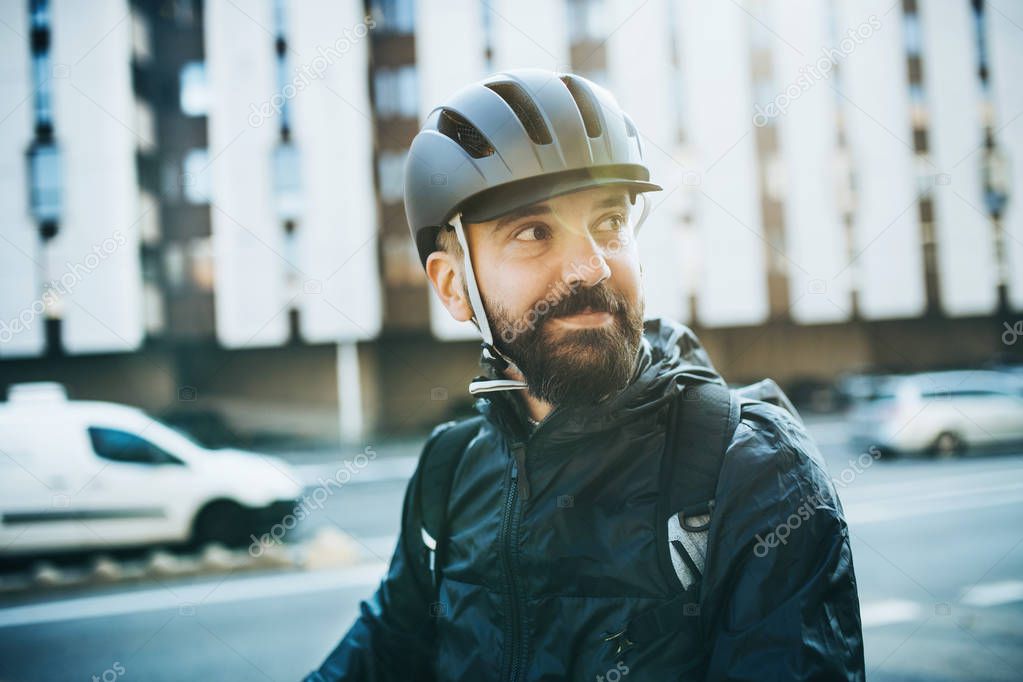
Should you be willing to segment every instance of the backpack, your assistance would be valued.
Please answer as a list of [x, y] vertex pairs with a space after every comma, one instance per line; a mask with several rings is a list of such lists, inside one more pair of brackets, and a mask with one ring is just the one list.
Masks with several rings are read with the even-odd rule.
[[[687, 385], [672, 404], [665, 449], [675, 455], [663, 458], [660, 480], [671, 482], [660, 490], [657, 517], [668, 520], [668, 531], [658, 538], [658, 553], [663, 570], [675, 572], [682, 589], [675, 598], [632, 619], [626, 628], [605, 637], [606, 641], [617, 641], [617, 653], [631, 645], [684, 627], [688, 618], [699, 615], [699, 592], [717, 483], [724, 455], [739, 421], [741, 405], [751, 401], [768, 402], [788, 411], [801, 425], [802, 419], [780, 387], [771, 379], [734, 389], [718, 383], [708, 382]], [[479, 415], [457, 422], [448, 422], [438, 427], [439, 433], [420, 457], [420, 473], [414, 495], [418, 503], [425, 562], [432, 576], [435, 591], [439, 589], [442, 571], [447, 527], [446, 511], [456, 468], [469, 443], [478, 433], [485, 417]]]

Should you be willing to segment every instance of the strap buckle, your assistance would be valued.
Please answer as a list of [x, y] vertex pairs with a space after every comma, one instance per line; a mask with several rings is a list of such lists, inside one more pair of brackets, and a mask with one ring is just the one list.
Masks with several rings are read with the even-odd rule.
[[699, 532], [706, 531], [710, 526], [710, 521], [709, 517], [704, 523], [693, 523], [690, 517], [709, 516], [711, 515], [715, 506], [714, 499], [688, 506], [679, 511], [677, 515], [681, 528], [686, 531], [693, 532]]

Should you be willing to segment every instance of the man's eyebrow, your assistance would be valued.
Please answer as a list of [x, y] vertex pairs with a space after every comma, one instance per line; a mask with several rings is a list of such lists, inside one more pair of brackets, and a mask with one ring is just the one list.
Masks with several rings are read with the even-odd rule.
[[551, 208], [545, 204], [534, 204], [516, 209], [498, 220], [493, 231], [498, 231], [510, 223], [521, 218], [542, 215], [546, 215], [552, 213]]
[[620, 194], [613, 194], [598, 202], [594, 207], [596, 209], [619, 207], [627, 207], [627, 202], [624, 196]]
[[[516, 209], [499, 219], [494, 227], [493, 231], [498, 231], [510, 223], [522, 218], [543, 215], [547, 215], [552, 213], [552, 209], [546, 204], [534, 204]], [[594, 209], [599, 209], [619, 207], [627, 207], [627, 202], [624, 195], [616, 193], [608, 196], [598, 202], [594, 205]]]

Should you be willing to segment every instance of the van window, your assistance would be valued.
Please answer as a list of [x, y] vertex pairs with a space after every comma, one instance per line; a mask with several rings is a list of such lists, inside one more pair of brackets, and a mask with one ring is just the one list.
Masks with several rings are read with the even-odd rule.
[[99, 457], [113, 461], [146, 464], [184, 464], [179, 459], [148, 441], [132, 433], [116, 429], [97, 427], [89, 427], [88, 431], [93, 449]]

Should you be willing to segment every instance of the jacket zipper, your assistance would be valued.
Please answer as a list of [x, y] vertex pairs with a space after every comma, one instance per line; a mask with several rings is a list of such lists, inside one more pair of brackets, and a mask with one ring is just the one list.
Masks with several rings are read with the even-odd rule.
[[525, 665], [528, 652], [528, 643], [524, 638], [522, 619], [527, 607], [526, 601], [519, 584], [517, 572], [518, 563], [515, 559], [519, 543], [519, 515], [521, 511], [521, 500], [530, 498], [531, 492], [526, 465], [528, 442], [532, 441], [555, 413], [560, 411], [556, 408], [544, 418], [525, 442], [518, 440], [511, 443], [510, 448], [512, 453], [502, 528], [502, 544], [504, 556], [504, 566], [507, 577], [508, 600], [511, 622], [509, 644], [509, 660], [506, 665], [508, 672], [503, 677], [511, 682], [517, 682], [521, 671]]
[[513, 533], [514, 518], [518, 496], [518, 483], [519, 475], [517, 463], [514, 459], [509, 462], [509, 475], [502, 527], [502, 539], [503, 561], [506, 577], [507, 597], [506, 602], [510, 616], [505, 636], [507, 644], [507, 660], [504, 667], [508, 671], [501, 677], [512, 682], [518, 680], [519, 662], [519, 642], [522, 637], [521, 626], [520, 596], [518, 592], [518, 583], [512, 558], [513, 549], [517, 544], [517, 533]]

